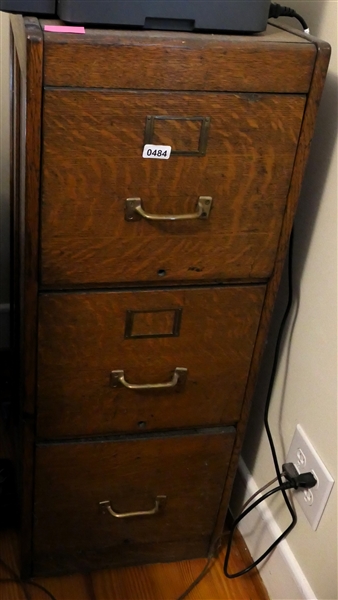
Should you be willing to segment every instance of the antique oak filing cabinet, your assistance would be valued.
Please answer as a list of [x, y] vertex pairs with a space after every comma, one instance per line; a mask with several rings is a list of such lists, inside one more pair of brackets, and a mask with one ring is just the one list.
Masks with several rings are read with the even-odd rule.
[[[270, 25], [264, 34], [249, 37], [145, 31], [87, 30], [83, 36], [44, 32], [45, 21], [12, 16], [12, 88], [13, 336], [19, 372], [18, 379], [22, 524], [22, 571], [26, 574], [50, 574], [82, 569], [206, 556], [213, 541], [222, 531], [255, 383], [289, 239], [330, 52], [326, 43]], [[170, 158], [142, 158], [144, 144], [171, 147]]]

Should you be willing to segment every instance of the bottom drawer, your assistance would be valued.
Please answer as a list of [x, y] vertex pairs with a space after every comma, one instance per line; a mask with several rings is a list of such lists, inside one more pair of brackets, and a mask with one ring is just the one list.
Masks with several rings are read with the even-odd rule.
[[[218, 428], [211, 430], [202, 430], [187, 434], [153, 435], [137, 438], [57, 444], [42, 444], [37, 446], [36, 461], [33, 574], [48, 574], [118, 565], [168, 561], [207, 555], [221, 500], [235, 437], [234, 428]], [[120, 515], [136, 512], [147, 513], [133, 516]], [[113, 516], [112, 511], [120, 516]]]

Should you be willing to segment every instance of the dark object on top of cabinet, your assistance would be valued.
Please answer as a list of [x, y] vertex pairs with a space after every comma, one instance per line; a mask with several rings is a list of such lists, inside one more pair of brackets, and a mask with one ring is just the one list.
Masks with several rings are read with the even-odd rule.
[[158, 0], [101, 0], [97, 1], [85, 0], [0, 0], [0, 10], [33, 15], [48, 15], [53, 18], [58, 16], [64, 21], [72, 23], [125, 27], [135, 27], [147, 29], [191, 31], [195, 30], [244, 32], [251, 33], [260, 32], [265, 30], [269, 14], [270, 0], [241, 0], [241, 2], [229, 2], [229, 0]]

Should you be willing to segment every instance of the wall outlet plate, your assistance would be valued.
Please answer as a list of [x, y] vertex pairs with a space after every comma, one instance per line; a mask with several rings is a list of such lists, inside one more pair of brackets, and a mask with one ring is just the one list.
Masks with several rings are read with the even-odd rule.
[[299, 473], [312, 472], [317, 481], [316, 486], [307, 490], [303, 489], [293, 490], [293, 494], [299, 503], [313, 530], [316, 530], [334, 484], [334, 480], [317, 453], [300, 425], [298, 424], [288, 453], [286, 459], [286, 463], [292, 462], [295, 466]]

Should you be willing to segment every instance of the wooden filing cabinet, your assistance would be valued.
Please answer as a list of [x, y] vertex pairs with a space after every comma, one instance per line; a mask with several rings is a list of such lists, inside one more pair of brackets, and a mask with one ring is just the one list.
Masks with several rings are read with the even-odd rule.
[[[307, 36], [269, 25], [266, 33], [249, 37], [162, 32], [88, 30], [84, 36], [44, 32], [44, 22], [33, 18], [12, 17], [12, 91], [13, 337], [18, 368], [18, 430], [22, 517], [22, 571], [26, 574], [50, 574], [82, 569], [206, 556], [213, 541], [222, 531], [260, 361], [284, 261], [330, 53], [329, 45]], [[171, 146], [170, 158], [142, 158], [144, 144]]]

